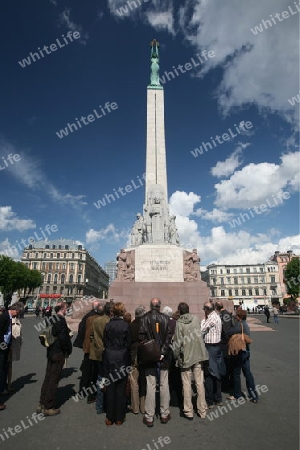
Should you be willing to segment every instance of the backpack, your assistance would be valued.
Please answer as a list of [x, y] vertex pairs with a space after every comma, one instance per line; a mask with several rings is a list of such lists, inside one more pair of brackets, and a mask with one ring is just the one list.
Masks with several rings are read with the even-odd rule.
[[41, 345], [48, 348], [53, 345], [57, 338], [55, 335], [55, 331], [53, 327], [53, 324], [49, 324], [43, 332], [39, 334], [39, 338]]
[[16, 318], [12, 319], [12, 336], [15, 340], [16, 339], [20, 338], [21, 334], [21, 324]]

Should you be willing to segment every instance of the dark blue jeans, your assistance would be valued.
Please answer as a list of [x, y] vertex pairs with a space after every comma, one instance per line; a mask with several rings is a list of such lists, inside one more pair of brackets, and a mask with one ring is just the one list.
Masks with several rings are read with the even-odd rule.
[[234, 398], [238, 398], [242, 396], [241, 385], [241, 370], [245, 378], [249, 397], [254, 400], [258, 400], [258, 395], [255, 388], [255, 384], [253, 376], [250, 369], [250, 351], [241, 351], [238, 355], [234, 356], [233, 361], [234, 367], [233, 371], [234, 383]]
[[100, 389], [101, 383], [103, 379], [103, 369], [102, 362], [98, 361], [97, 364], [98, 373], [97, 386], [96, 405], [96, 410], [98, 414], [105, 412], [105, 403], [104, 392]]

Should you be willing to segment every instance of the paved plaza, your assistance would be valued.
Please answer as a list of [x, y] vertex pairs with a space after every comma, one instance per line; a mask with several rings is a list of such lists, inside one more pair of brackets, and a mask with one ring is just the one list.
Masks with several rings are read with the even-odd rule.
[[[265, 323], [265, 316], [250, 316], [253, 343], [251, 347], [251, 366], [256, 385], [266, 386], [258, 404], [246, 403], [226, 412], [220, 413], [218, 418], [211, 416], [219, 410], [215, 408], [208, 412], [212, 420], [195, 417], [193, 423], [179, 417], [179, 409], [171, 408], [172, 419], [166, 426], [156, 420], [153, 428], [149, 429], [142, 424], [142, 415], [127, 414], [125, 425], [106, 427], [104, 423], [104, 415], [96, 415], [94, 404], [88, 405], [84, 399], [76, 403], [72, 398], [78, 389], [82, 351], [75, 348], [68, 362], [68, 368], [64, 370], [58, 393], [59, 403], [62, 413], [54, 417], [48, 417], [36, 423], [31, 417], [38, 403], [40, 390], [44, 375], [46, 362], [45, 349], [39, 344], [38, 333], [34, 327], [39, 321], [33, 317], [25, 317], [23, 323], [24, 343], [20, 361], [13, 364], [13, 385], [16, 389], [15, 394], [3, 399], [7, 406], [6, 410], [0, 413], [1, 427], [0, 448], [19, 450], [40, 448], [44, 450], [99, 449], [114, 450], [118, 448], [132, 450], [158, 450], [164, 447], [177, 450], [189, 450], [203, 448], [226, 450], [273, 450], [282, 449], [295, 450], [299, 448], [299, 322], [297, 318], [280, 317], [279, 325]], [[13, 437], [8, 430], [9, 426], [13, 430], [18, 425], [20, 430]], [[159, 437], [166, 438], [161, 444], [157, 442]], [[225, 395], [223, 401], [226, 407]]]

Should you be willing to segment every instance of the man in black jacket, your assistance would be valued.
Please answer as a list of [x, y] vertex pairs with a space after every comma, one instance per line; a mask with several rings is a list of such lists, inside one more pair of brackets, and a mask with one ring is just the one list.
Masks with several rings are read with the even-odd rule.
[[147, 365], [145, 369], [147, 384], [147, 390], [145, 404], [145, 415], [142, 422], [149, 427], [153, 427], [153, 420], [155, 412], [155, 400], [156, 380], [157, 372], [160, 371], [160, 417], [161, 423], [166, 424], [170, 419], [170, 412], [169, 408], [170, 398], [168, 379], [169, 360], [168, 356], [169, 352], [169, 348], [173, 334], [169, 324], [169, 317], [160, 312], [161, 301], [157, 298], [153, 298], [150, 303], [150, 311], [143, 316], [141, 320], [139, 335], [139, 341], [144, 342], [154, 339], [160, 344], [161, 354], [160, 362]]
[[55, 401], [56, 393], [61, 374], [65, 360], [72, 352], [72, 344], [67, 324], [64, 316], [66, 315], [67, 309], [67, 303], [60, 303], [55, 307], [56, 319], [53, 323], [52, 334], [57, 337], [57, 338], [51, 346], [47, 350], [47, 361], [48, 359], [45, 378], [42, 386], [40, 398], [40, 403], [37, 409], [37, 413], [42, 413], [46, 416], [52, 416], [60, 413], [60, 409], [55, 409]]

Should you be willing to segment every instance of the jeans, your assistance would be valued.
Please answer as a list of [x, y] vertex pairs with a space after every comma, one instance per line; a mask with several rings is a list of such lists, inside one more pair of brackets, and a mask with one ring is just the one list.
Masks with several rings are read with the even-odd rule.
[[233, 371], [234, 377], [234, 398], [238, 398], [242, 396], [241, 385], [241, 370], [245, 376], [248, 393], [250, 398], [254, 400], [258, 400], [258, 395], [255, 388], [255, 384], [253, 376], [250, 369], [250, 351], [241, 351], [239, 354], [233, 357], [233, 361], [234, 367]]
[[274, 313], [274, 323], [278, 324], [279, 322], [277, 313], [276, 316]]
[[96, 404], [96, 410], [99, 414], [104, 412], [105, 411], [104, 398], [104, 393], [101, 389], [100, 386], [103, 379], [103, 371], [102, 362], [98, 361], [97, 362], [98, 373], [97, 384]]

